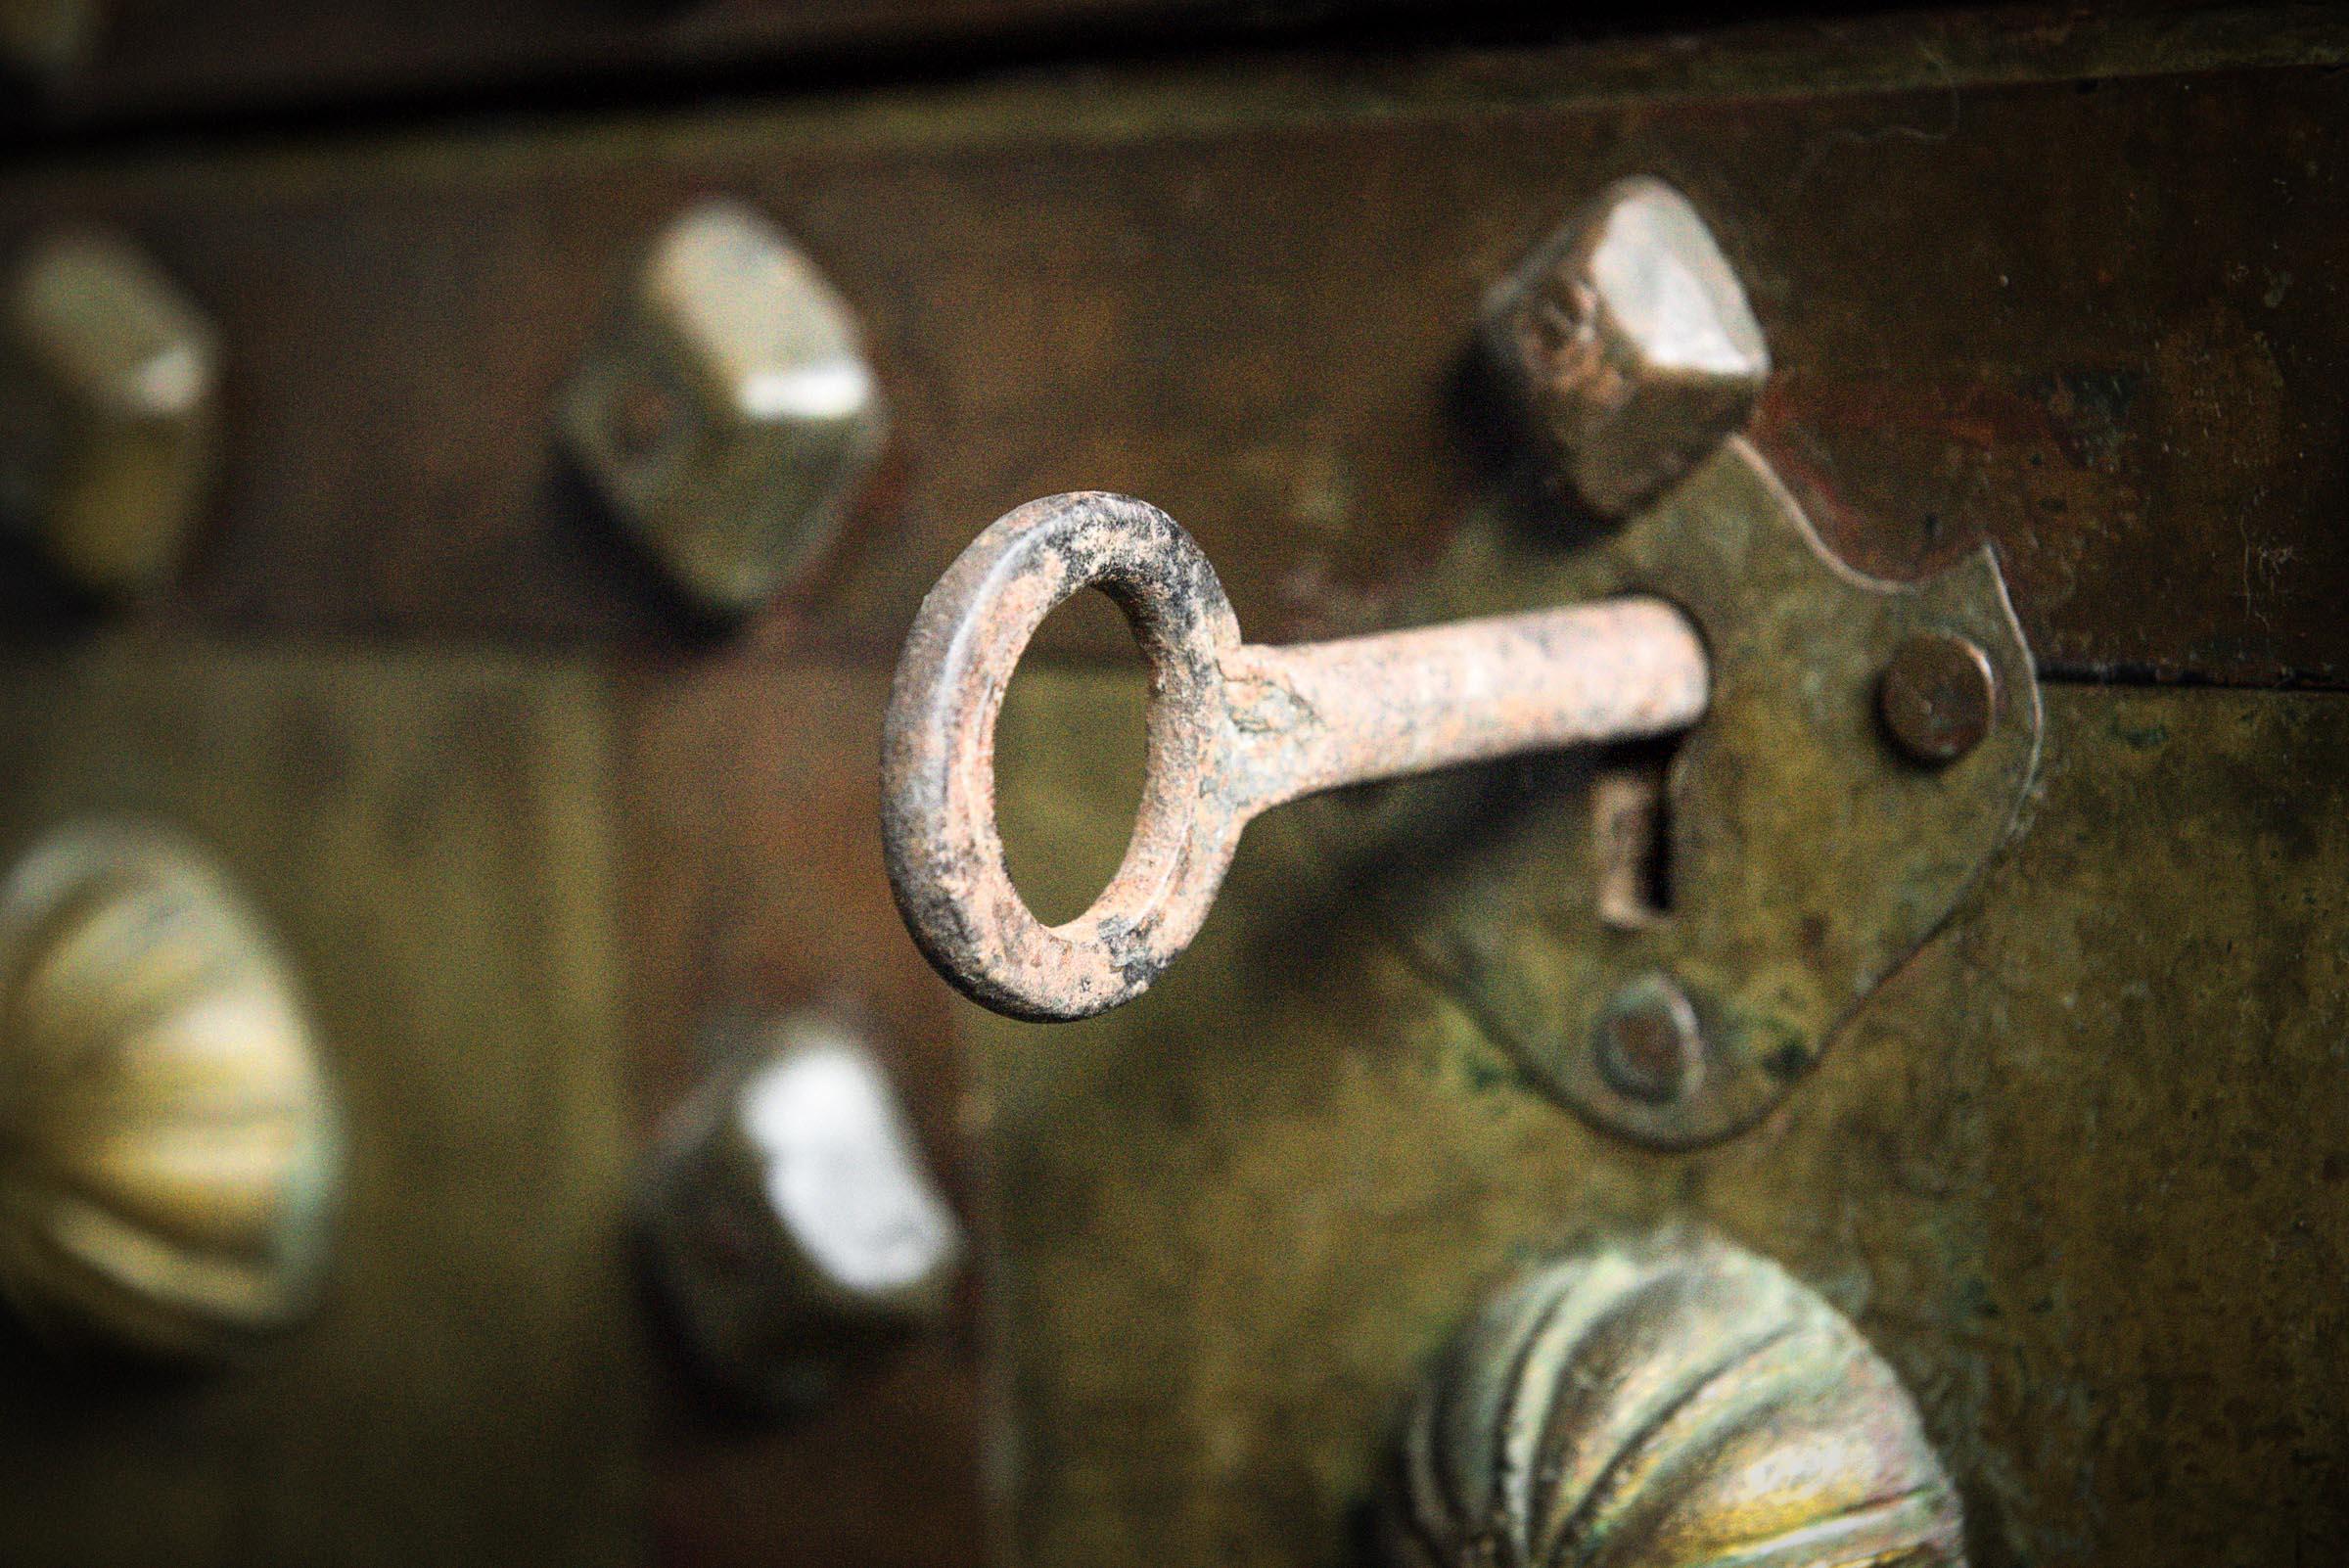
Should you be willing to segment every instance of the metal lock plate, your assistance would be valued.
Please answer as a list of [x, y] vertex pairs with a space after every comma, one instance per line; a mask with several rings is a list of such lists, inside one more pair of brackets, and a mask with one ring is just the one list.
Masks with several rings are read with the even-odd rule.
[[[1712, 708], [1675, 755], [1664, 784], [1658, 852], [1669, 907], [1629, 915], [1608, 899], [1623, 873], [1606, 770], [1579, 758], [1515, 764], [1505, 775], [1395, 784], [1376, 809], [1381, 847], [1398, 864], [1375, 878], [1407, 948], [1543, 1085], [1603, 1126], [1660, 1147], [1699, 1145], [1749, 1126], [1804, 1077], [1862, 1000], [1944, 921], [2011, 829], [2037, 767], [2041, 715], [2033, 665], [1989, 548], [1921, 585], [1885, 584], [1851, 572], [1828, 553], [1790, 495], [1746, 443], [1735, 440], [1660, 502], [1606, 541], [1572, 553], [1498, 527], [1476, 530], [1438, 578], [1428, 619], [1636, 592], [1676, 602], [1703, 631], [1714, 671]], [[1946, 763], [1917, 761], [1884, 722], [1884, 674], [1918, 638], [1954, 634], [1987, 658], [1993, 681], [1980, 741]]]
[[[1560, 1112], [1524, 1068], [1376, 927], [1332, 847], [1352, 837], [1375, 864], [1378, 810], [1334, 802], [1310, 837], [1302, 810], [1267, 816], [1189, 959], [1134, 1006], [1075, 1025], [1032, 1026], [967, 1010], [978, 1043], [1002, 1259], [994, 1273], [1012, 1428], [1008, 1521], [1018, 1561], [1052, 1568], [1135, 1560], [1338, 1567], [1408, 1386], [1457, 1324], [1476, 1289], [1555, 1249], [1686, 1220], [1720, 1230], [1824, 1289], [1911, 1386], [1966, 1501], [1969, 1538], [1987, 1561], [2288, 1562], [2340, 1539], [2349, 1515], [2349, 1388], [2338, 1375], [2349, 1086], [2349, 704], [2270, 693], [2044, 687], [2046, 749], [2029, 822], [1942, 932], [1880, 987], [1807, 1083], [1750, 1134], [1665, 1157]], [[1004, 713], [1007, 824], [1106, 859], [1125, 842], [1133, 780], [1061, 739], [1139, 722], [1138, 682], [1095, 669], [1036, 670]], [[2204, 1422], [2178, 1415], [2214, 1388], [2244, 1403]], [[1089, 893], [1058, 864], [1038, 867], [1038, 897]]]

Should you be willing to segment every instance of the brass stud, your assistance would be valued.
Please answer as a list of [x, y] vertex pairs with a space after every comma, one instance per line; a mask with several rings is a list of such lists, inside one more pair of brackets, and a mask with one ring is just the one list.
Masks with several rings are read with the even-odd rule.
[[1676, 1568], [1739, 1563], [1960, 1568], [1964, 1561], [1959, 1501], [1899, 1379], [1846, 1318], [1773, 1263], [1713, 1238], [1676, 1232], [1635, 1245], [1608, 1246], [1535, 1269], [1493, 1298], [1444, 1353], [1411, 1408], [1384, 1510], [1386, 1555], [1401, 1568], [1484, 1568], [1495, 1563]]
[[323, 1271], [341, 1170], [341, 1126], [308, 1023], [282, 956], [217, 867], [186, 843], [150, 829], [101, 823], [64, 830], [40, 842], [0, 885], [0, 1291], [49, 1338], [175, 1359], [216, 1358], [298, 1319], [312, 1306]]
[[1914, 761], [1932, 766], [1948, 765], [1970, 754], [1987, 737], [1995, 719], [1997, 682], [1988, 655], [1973, 641], [1951, 632], [1920, 632], [1904, 639], [1885, 668], [1878, 689], [1879, 715], [1902, 750]]
[[1701, 1033], [1691, 1002], [1681, 987], [1666, 975], [1650, 974], [1628, 984], [1613, 997], [1599, 1021], [1595, 1044], [1600, 1075], [1615, 1091], [1647, 1104], [1671, 1105], [1694, 1091], [1702, 1078], [1704, 1061]]
[[804, 1012], [787, 1016], [727, 1042], [714, 1071], [665, 1121], [640, 1192], [641, 1225], [652, 1277], [698, 1368], [717, 1390], [750, 1405], [776, 1410], [804, 1407], [823, 1395], [842, 1370], [944, 1320], [964, 1251], [960, 1229], [929, 1174], [892, 1084], [862, 1037], [837, 1019]]
[[1606, 517], [1629, 516], [1661, 495], [1746, 423], [1770, 371], [1770, 356], [1743, 288], [1702, 219], [1680, 193], [1653, 177], [1635, 177], [1611, 186], [1529, 257], [1488, 300], [1483, 326], [1487, 346], [1547, 455], [1586, 504]]
[[118, 237], [66, 232], [37, 244], [17, 265], [0, 307], [0, 519], [30, 536], [66, 576], [86, 591], [111, 597], [152, 587], [171, 576], [214, 477], [217, 452], [219, 352], [215, 332], [195, 305], [142, 254]]
[[883, 403], [850, 308], [809, 260], [763, 218], [732, 203], [710, 203], [674, 221], [646, 255], [623, 300], [561, 396], [559, 423], [569, 450], [604, 498], [695, 602], [719, 616], [738, 617], [755, 609], [829, 546], [878, 454], [887, 428]]

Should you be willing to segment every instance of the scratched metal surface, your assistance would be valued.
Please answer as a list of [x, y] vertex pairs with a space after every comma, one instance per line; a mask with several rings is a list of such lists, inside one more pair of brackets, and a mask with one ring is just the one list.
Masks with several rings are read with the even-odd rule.
[[[2334, 696], [2050, 688], [2047, 769], [2025, 835], [1944, 934], [1879, 992], [1811, 1078], [1757, 1129], [1708, 1151], [1657, 1155], [1598, 1133], [1556, 1105], [1402, 960], [1399, 946], [1319, 880], [1321, 818], [1274, 812], [1253, 829], [1189, 962], [1135, 1004], [1086, 1024], [1030, 1027], [973, 1014], [989, 1109], [1012, 1472], [1004, 1495], [1011, 1548], [1026, 1568], [1125, 1561], [1311, 1568], [1343, 1562], [1379, 1447], [1416, 1365], [1514, 1261], [1608, 1228], [1693, 1218], [1779, 1260], [1846, 1310], [1910, 1383], [1963, 1494], [1976, 1564], [2304, 1565], [2349, 1554], [2349, 1387], [2338, 1371], [2349, 1321], [2349, 704]], [[1028, 671], [1005, 714], [1004, 809], [1025, 882], [1063, 908], [1103, 875], [1130, 816], [1136, 693], [1116, 674]]]

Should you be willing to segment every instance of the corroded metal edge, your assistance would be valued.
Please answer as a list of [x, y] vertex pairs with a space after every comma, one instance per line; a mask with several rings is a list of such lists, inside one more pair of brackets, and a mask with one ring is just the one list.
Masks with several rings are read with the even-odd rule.
[[[899, 909], [918, 945], [943, 976], [976, 999], [1010, 1016], [1039, 1020], [1087, 1016], [1142, 992], [1197, 934], [1246, 819], [1198, 809], [1214, 783], [1222, 712], [1221, 656], [1240, 645], [1237, 622], [1211, 566], [1187, 533], [1160, 510], [1126, 496], [1086, 491], [1033, 501], [998, 520], [968, 547], [923, 601], [894, 679], [882, 736], [882, 820], [886, 863]], [[1125, 862], [1091, 908], [1076, 920], [1048, 929], [1033, 914], [1011, 881], [995, 817], [992, 736], [1009, 679], [1029, 640], [1050, 611], [1086, 585], [1101, 588], [1126, 612], [1152, 670], [1147, 783]]]

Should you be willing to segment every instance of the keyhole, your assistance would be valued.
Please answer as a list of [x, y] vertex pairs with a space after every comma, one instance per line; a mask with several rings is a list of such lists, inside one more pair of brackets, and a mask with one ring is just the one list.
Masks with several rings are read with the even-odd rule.
[[1663, 743], [1626, 751], [1600, 770], [1592, 791], [1594, 861], [1597, 871], [1597, 909], [1603, 923], [1620, 930], [1647, 929], [1669, 918], [1673, 908], [1670, 821], [1666, 786], [1677, 745]]

